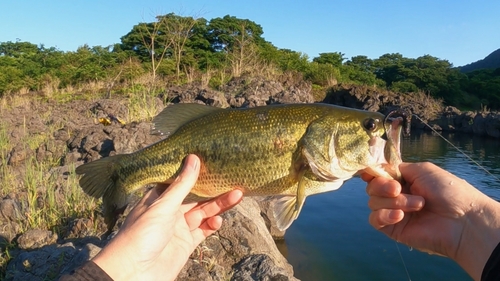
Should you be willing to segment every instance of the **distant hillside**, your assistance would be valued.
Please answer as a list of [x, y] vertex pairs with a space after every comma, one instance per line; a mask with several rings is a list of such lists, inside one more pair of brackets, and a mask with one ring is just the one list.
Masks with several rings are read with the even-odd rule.
[[461, 72], [470, 72], [479, 69], [495, 69], [500, 67], [500, 49], [497, 49], [497, 50], [493, 52], [489, 55], [483, 59], [466, 65], [461, 67], [460, 68]]

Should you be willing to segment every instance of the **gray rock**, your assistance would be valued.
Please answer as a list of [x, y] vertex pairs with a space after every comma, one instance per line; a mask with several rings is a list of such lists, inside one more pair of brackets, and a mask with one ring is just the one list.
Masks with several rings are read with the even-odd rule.
[[61, 275], [69, 273], [72, 270], [80, 266], [86, 261], [94, 257], [100, 250], [99, 246], [89, 243], [81, 247], [75, 247], [72, 242], [60, 245], [56, 244], [42, 247], [34, 251], [22, 251], [14, 258], [9, 263], [6, 272], [6, 280], [31, 280], [35, 281], [50, 280], [57, 280]]
[[23, 219], [23, 217], [19, 203], [15, 200], [10, 198], [5, 198], [0, 201], [0, 218], [4, 219], [6, 221], [10, 221], [14, 222]]
[[73, 245], [61, 245], [53, 244], [55, 245], [46, 246], [34, 251], [23, 251], [10, 261], [7, 267], [6, 274], [6, 280], [31, 280], [35, 281], [50, 280], [56, 280], [61, 270], [71, 259], [75, 253], [75, 249]]
[[257, 201], [260, 207], [261, 211], [261, 215], [263, 218], [267, 228], [273, 239], [283, 239], [286, 231], [282, 231], [278, 229], [276, 225], [276, 221], [274, 217], [274, 206], [277, 200], [276, 198], [271, 197], [261, 200]]
[[212, 251], [206, 254], [207, 258], [214, 258], [215, 263], [225, 268], [230, 268], [236, 263], [240, 262], [243, 257], [259, 254], [264, 254], [268, 256], [273, 260], [276, 267], [283, 269], [283, 272], [287, 272], [288, 276], [293, 276], [293, 268], [287, 261], [279, 251], [272, 237], [267, 229], [264, 219], [260, 215], [261, 211], [257, 202], [251, 198], [244, 198], [242, 202], [234, 208], [225, 212], [222, 216], [224, 218], [224, 222], [220, 230], [216, 233], [215, 238], [209, 239], [205, 242], [205, 246]]
[[9, 165], [16, 166], [22, 164], [27, 159], [28, 155], [32, 155], [32, 150], [28, 147], [23, 144], [24, 143], [19, 143], [10, 151], [10, 156], [7, 163]]
[[486, 134], [491, 137], [498, 138], [500, 138], [500, 114], [496, 113], [491, 113], [487, 116], [487, 120], [485, 128]]
[[210, 274], [204, 266], [198, 262], [193, 261], [195, 260], [189, 259], [188, 261], [177, 277], [176, 280], [181, 281], [194, 281], [205, 280], [209, 281], [214, 280]]
[[17, 235], [21, 229], [19, 223], [15, 222], [8, 222], [0, 224], [0, 245], [10, 244], [12, 241]]
[[24, 233], [17, 239], [18, 247], [26, 250], [30, 250], [42, 247], [50, 244], [54, 244], [57, 240], [58, 236], [51, 231], [38, 229], [30, 229]]
[[92, 243], [88, 243], [81, 247], [74, 247], [72, 243], [68, 243], [65, 245], [73, 246], [74, 250], [71, 258], [67, 263], [63, 265], [59, 272], [59, 276], [66, 274], [68, 274], [73, 270], [79, 267], [89, 260], [96, 256], [101, 250], [101, 248]]
[[294, 277], [289, 275], [284, 269], [276, 266], [272, 258], [267, 255], [263, 254], [257, 254], [245, 258], [233, 267], [234, 271], [234, 275], [232, 276], [231, 281], [253, 281], [257, 280], [262, 281], [286, 281], [299, 280]]

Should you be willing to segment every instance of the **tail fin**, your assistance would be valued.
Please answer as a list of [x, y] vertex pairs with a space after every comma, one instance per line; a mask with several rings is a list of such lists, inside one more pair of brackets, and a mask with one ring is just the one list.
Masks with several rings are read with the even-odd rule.
[[105, 222], [108, 228], [108, 232], [111, 232], [119, 216], [125, 209], [128, 203], [129, 196], [122, 185], [117, 184], [118, 176], [118, 171], [120, 167], [121, 158], [127, 155], [117, 155], [113, 156], [107, 157], [84, 164], [76, 168], [76, 173], [82, 175], [83, 175], [78, 182], [86, 194], [96, 198], [103, 197], [103, 210]]

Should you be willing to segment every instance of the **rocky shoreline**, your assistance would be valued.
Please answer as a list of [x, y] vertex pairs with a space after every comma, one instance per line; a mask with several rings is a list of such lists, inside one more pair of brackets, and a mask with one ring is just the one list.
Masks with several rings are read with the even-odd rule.
[[[116, 154], [129, 153], [159, 140], [158, 136], [149, 135], [150, 124], [146, 122], [132, 122], [124, 125], [114, 121], [107, 125], [97, 122], [101, 118], [115, 116], [126, 119], [128, 112], [126, 99], [103, 99], [94, 101], [76, 101], [59, 105], [49, 101], [44, 103], [33, 101], [14, 106], [8, 110], [0, 111], [0, 116], [7, 127], [6, 134], [13, 146], [0, 164], [9, 166], [14, 175], [14, 186], [26, 172], [21, 169], [31, 155], [39, 162], [49, 159], [59, 159], [58, 165], [45, 173], [58, 179], [54, 186], [43, 187], [58, 189], [63, 193], [70, 169], [84, 162]], [[280, 81], [268, 81], [264, 79], [244, 78], [234, 79], [219, 91], [204, 88], [196, 84], [171, 87], [161, 96], [154, 100], [153, 110], [157, 113], [164, 107], [163, 100], [184, 103], [196, 102], [219, 107], [249, 107], [280, 103], [302, 103], [323, 102], [386, 113], [396, 107], [404, 106], [408, 107], [435, 130], [469, 133], [500, 138], [500, 117], [497, 113], [485, 112], [461, 112], [454, 108], [435, 105], [429, 106], [429, 101], [421, 98], [409, 97], [390, 92], [379, 92], [371, 88], [339, 86], [333, 88], [323, 95], [314, 94], [312, 86], [302, 80], [285, 77]], [[285, 235], [273, 229], [273, 223], [267, 214], [269, 202], [258, 202], [250, 198], [246, 198], [241, 204], [223, 215], [225, 221], [222, 228], [212, 237], [206, 240], [192, 256], [177, 280], [295, 280], [292, 267], [279, 251], [273, 239]], [[30, 229], [22, 231], [26, 219], [27, 207], [21, 194], [10, 193], [4, 195], [0, 202], [0, 238], [3, 242], [2, 251], [10, 257], [5, 274], [6, 280], [53, 280], [77, 267], [95, 255], [107, 243], [96, 233], [105, 233], [102, 218], [93, 219], [85, 217], [70, 218], [62, 225], [58, 225], [59, 235], [47, 229]], [[47, 130], [53, 124], [61, 124], [48, 138], [35, 149], [22, 144], [23, 136], [36, 136]], [[419, 129], [429, 129], [419, 120], [413, 119], [412, 126]], [[38, 206], [45, 204], [42, 197]]]

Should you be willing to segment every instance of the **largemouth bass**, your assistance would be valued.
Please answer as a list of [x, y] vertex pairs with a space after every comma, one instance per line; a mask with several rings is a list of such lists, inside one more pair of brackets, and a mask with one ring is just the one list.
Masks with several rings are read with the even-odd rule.
[[189, 154], [195, 154], [201, 159], [199, 179], [192, 190], [192, 198], [199, 200], [215, 197], [236, 188], [241, 189], [246, 196], [281, 196], [273, 210], [279, 230], [286, 230], [298, 216], [307, 196], [337, 189], [348, 179], [362, 171], [378, 176], [397, 178], [401, 158], [399, 146], [402, 118], [385, 118], [383, 114], [324, 104], [297, 104], [275, 105], [243, 109], [223, 109], [197, 104], [177, 104], [166, 107], [154, 120], [154, 132], [166, 135], [165, 139], [134, 153], [111, 156], [87, 163], [76, 168], [76, 173], [83, 175], [79, 182], [85, 192], [94, 197], [103, 199], [103, 211], [109, 232], [114, 226], [117, 219], [128, 203], [129, 195], [146, 184], [172, 182], [180, 171], [183, 159]]

